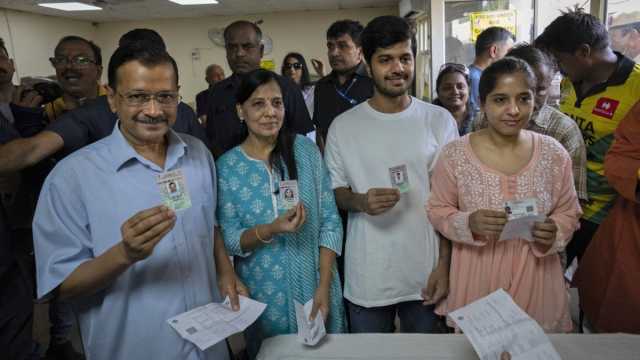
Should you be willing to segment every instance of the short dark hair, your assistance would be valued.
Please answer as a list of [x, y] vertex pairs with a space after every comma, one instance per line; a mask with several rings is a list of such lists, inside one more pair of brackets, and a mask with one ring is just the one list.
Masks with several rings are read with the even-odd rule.
[[66, 36], [61, 39], [56, 46], [54, 50], [54, 54], [58, 52], [59, 48], [65, 43], [72, 42], [82, 42], [88, 45], [91, 49], [94, 55], [96, 65], [102, 66], [102, 60], [101, 49], [96, 44], [91, 41], [79, 36], [71, 35], [70, 36]]
[[585, 44], [596, 50], [601, 50], [609, 46], [608, 33], [604, 24], [596, 17], [590, 14], [586, 13], [581, 9], [576, 9], [570, 11], [564, 12], [546, 27], [544, 31], [535, 41], [535, 46], [548, 51], [552, 50], [564, 53], [574, 53], [580, 46]]
[[[284, 168], [286, 167], [290, 180], [297, 179], [297, 170], [294, 151], [294, 144], [296, 135], [283, 124], [279, 132], [276, 140], [276, 144], [269, 157], [269, 162], [272, 168], [280, 170], [281, 179], [285, 178]], [[236, 102], [241, 105], [248, 100], [257, 88], [271, 82], [275, 82], [279, 86], [282, 92], [282, 87], [278, 81], [278, 75], [268, 70], [262, 69], [256, 69], [242, 76], [241, 83], [236, 93]], [[234, 145], [239, 145], [248, 135], [248, 129], [243, 125], [242, 134], [234, 141]]]
[[9, 55], [4, 41], [1, 37], [0, 40], [0, 50], [4, 51], [4, 52], [7, 56], [8, 57]]
[[334, 22], [328, 29], [326, 35], [327, 39], [335, 39], [340, 37], [346, 34], [350, 36], [357, 47], [361, 46], [361, 34], [364, 28], [360, 22], [352, 20], [347, 19]]
[[229, 33], [237, 28], [248, 27], [252, 28], [256, 35], [258, 43], [260, 43], [262, 39], [262, 32], [258, 25], [252, 22], [245, 20], [238, 20], [228, 25], [224, 30], [223, 34], [225, 45], [228, 40]]
[[413, 33], [410, 24], [403, 18], [396, 16], [380, 16], [370, 21], [362, 32], [361, 39], [363, 52], [366, 62], [370, 64], [372, 56], [378, 48], [387, 48], [393, 45], [413, 38]]
[[495, 27], [490, 27], [482, 31], [478, 36], [476, 40], [475, 46], [475, 50], [476, 56], [480, 55], [488, 51], [490, 47], [497, 43], [504, 42], [510, 39], [515, 42], [515, 36], [511, 32], [504, 28], [493, 26]]
[[281, 68], [281, 73], [284, 77], [285, 67], [286, 63], [289, 58], [295, 58], [302, 66], [302, 73], [300, 87], [303, 89], [311, 84], [310, 76], [307, 64], [305, 59], [300, 53], [294, 52], [290, 52], [284, 57]]
[[154, 30], [146, 28], [136, 28], [122, 35], [119, 40], [119, 47], [135, 44], [145, 44], [148, 46], [154, 46], [158, 47], [162, 50], [166, 51], [166, 45], [163, 39], [159, 33]]
[[514, 46], [506, 55], [524, 60], [532, 67], [536, 67], [542, 65], [548, 66], [551, 70], [555, 70], [555, 62], [550, 58], [548, 54], [544, 52], [530, 44], [526, 43], [522, 43]]
[[156, 47], [143, 47], [141, 43], [126, 46], [122, 46], [116, 49], [116, 50], [110, 59], [108, 67], [108, 83], [111, 88], [115, 90], [117, 86], [117, 70], [126, 63], [133, 61], [137, 61], [146, 67], [151, 68], [163, 64], [171, 64], [174, 71], [176, 84], [178, 84], [179, 76], [177, 65], [175, 61], [167, 52]]
[[536, 84], [536, 78], [534, 73], [529, 65], [526, 61], [513, 57], [506, 57], [493, 63], [482, 72], [479, 84], [479, 95], [480, 103], [484, 104], [489, 93], [494, 90], [500, 76], [505, 75], [519, 73], [524, 74], [529, 87], [535, 94]]

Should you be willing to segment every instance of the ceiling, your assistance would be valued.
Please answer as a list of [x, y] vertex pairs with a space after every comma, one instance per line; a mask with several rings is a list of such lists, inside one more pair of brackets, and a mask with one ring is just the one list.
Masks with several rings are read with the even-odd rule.
[[397, 6], [399, 0], [218, 0], [218, 5], [205, 5], [183, 6], [164, 0], [73, 0], [94, 5], [104, 8], [100, 11], [90, 11], [68, 12], [46, 8], [36, 5], [39, 3], [68, 2], [72, 0], [0, 0], [0, 8], [5, 8], [33, 13], [97, 22], [158, 19], [165, 18], [185, 18], [221, 15], [242, 15], [294, 11], [319, 10], [335, 10], [356, 8]]

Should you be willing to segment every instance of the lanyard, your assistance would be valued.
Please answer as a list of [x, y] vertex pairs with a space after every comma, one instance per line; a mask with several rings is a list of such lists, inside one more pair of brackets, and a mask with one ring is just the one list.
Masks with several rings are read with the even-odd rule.
[[357, 79], [356, 77], [353, 77], [350, 84], [349, 85], [344, 91], [341, 91], [334, 83], [334, 87], [339, 96], [346, 100], [348, 102], [352, 105], [357, 105], [358, 101], [347, 95], [350, 90], [355, 83]]

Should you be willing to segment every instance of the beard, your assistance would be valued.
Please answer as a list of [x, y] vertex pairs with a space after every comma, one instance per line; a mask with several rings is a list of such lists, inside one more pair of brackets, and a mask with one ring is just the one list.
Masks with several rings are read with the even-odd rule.
[[397, 97], [402, 96], [408, 93], [408, 91], [412, 84], [414, 79], [413, 74], [409, 75], [407, 74], [403, 74], [402, 77], [405, 81], [405, 86], [399, 88], [397, 87], [392, 87], [386, 86], [385, 81], [388, 80], [386, 77], [381, 81], [375, 78], [374, 79], [374, 85], [377, 91], [381, 94], [387, 97], [393, 98]]

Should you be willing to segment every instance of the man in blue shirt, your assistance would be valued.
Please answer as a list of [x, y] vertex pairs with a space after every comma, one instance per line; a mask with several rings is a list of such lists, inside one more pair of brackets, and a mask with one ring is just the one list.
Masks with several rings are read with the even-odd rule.
[[482, 71], [494, 62], [504, 57], [509, 50], [513, 47], [515, 39], [514, 35], [507, 30], [501, 27], [489, 27], [480, 33], [476, 39], [475, 48], [476, 55], [474, 61], [469, 67], [471, 85], [470, 94], [470, 101], [474, 111], [478, 111], [480, 106], [479, 99], [479, 90], [478, 88]]
[[[163, 49], [126, 46], [116, 50], [109, 64], [108, 103], [119, 119], [111, 135], [76, 152], [59, 163], [46, 180], [39, 200], [33, 225], [39, 298], [54, 296], [71, 301], [77, 313], [86, 354], [89, 359], [228, 359], [227, 347], [221, 342], [203, 352], [181, 338], [165, 321], [171, 317], [229, 295], [237, 310], [237, 293], [247, 294], [245, 288], [237, 281], [215, 222], [216, 184], [214, 161], [204, 144], [192, 136], [176, 133], [169, 128], [176, 122], [178, 101], [178, 73], [175, 61]], [[169, 176], [179, 181], [183, 201], [177, 206], [168, 200], [161, 180]], [[171, 209], [162, 203], [176, 206]]]

